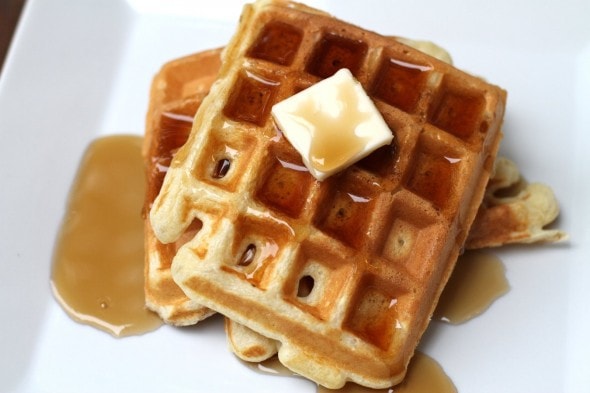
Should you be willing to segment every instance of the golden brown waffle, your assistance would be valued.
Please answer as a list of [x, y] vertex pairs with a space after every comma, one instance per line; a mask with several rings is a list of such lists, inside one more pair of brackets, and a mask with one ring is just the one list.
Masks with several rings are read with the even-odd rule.
[[[172, 265], [173, 277], [188, 296], [270, 338], [280, 341], [279, 358], [286, 367], [327, 387], [340, 387], [347, 379], [369, 387], [386, 387], [400, 381], [456, 260], [480, 204], [499, 143], [506, 95], [502, 90], [398, 42], [345, 23], [298, 4], [265, 2], [245, 7], [237, 33], [227, 47], [219, 78], [198, 110], [188, 142], [177, 153], [150, 214], [155, 233], [162, 242], [175, 242], [196, 219], [204, 224], [195, 237], [178, 250]], [[349, 68], [373, 99], [395, 135], [394, 144], [375, 153], [340, 174], [320, 183], [302, 169], [301, 159], [279, 133], [268, 115], [272, 105], [343, 67]]]
[[[147, 209], [159, 191], [169, 160], [178, 147], [183, 145], [188, 137], [194, 115], [205, 92], [208, 92], [221, 64], [218, 60], [220, 50], [216, 49], [173, 60], [166, 64], [154, 79], [147, 122], [144, 152], [149, 173], [147, 203]], [[568, 235], [558, 230], [543, 230], [545, 226], [554, 221], [559, 211], [556, 199], [550, 188], [538, 183], [522, 186], [522, 178], [515, 163], [500, 156], [495, 163], [495, 169], [486, 189], [484, 200], [469, 233], [466, 245], [469, 249], [501, 246], [510, 243], [554, 242], [565, 239]], [[156, 240], [146, 218], [146, 297], [150, 309], [158, 312], [165, 322], [176, 325], [194, 324], [210, 313], [208, 309], [187, 298], [170, 277], [169, 267], [176, 250], [183, 241], [166, 245]], [[226, 318], [226, 330], [230, 347], [240, 358], [250, 361], [260, 361], [275, 355], [278, 342], [263, 336]], [[440, 54], [439, 58], [449, 60], [448, 54], [435, 45], [404, 39], [403, 42], [433, 56]], [[515, 187], [519, 188], [505, 195], [501, 195]], [[190, 87], [195, 88], [196, 92], [190, 91]], [[150, 156], [156, 153], [160, 158]]]
[[[173, 60], [164, 65], [153, 81], [145, 137], [144, 154], [149, 174], [146, 201], [147, 210], [159, 191], [170, 160], [174, 152], [185, 143], [191, 128], [194, 115], [202, 99], [209, 90], [219, 70], [221, 49], [214, 49]], [[498, 158], [495, 163], [495, 169], [488, 185], [482, 205], [470, 230], [466, 245], [468, 249], [500, 246], [509, 243], [553, 242], [562, 240], [568, 236], [559, 230], [544, 230], [543, 227], [552, 222], [558, 214], [559, 210], [554, 194], [549, 187], [536, 183], [522, 187], [505, 196], [500, 195], [523, 181], [515, 163], [505, 158]], [[165, 322], [176, 325], [189, 325], [197, 322], [207, 315], [209, 310], [189, 300], [173, 281], [169, 272], [171, 260], [182, 241], [165, 245], [156, 240], [146, 218], [146, 298], [150, 309], [158, 312]], [[276, 352], [276, 343], [228, 320], [226, 324], [230, 346], [241, 359], [258, 362], [271, 356]], [[397, 40], [451, 64], [450, 56], [445, 50], [429, 42], [419, 41], [396, 37]]]
[[[143, 151], [146, 166], [147, 178], [146, 196], [144, 209], [147, 213], [160, 189], [164, 177], [173, 155], [185, 142], [192, 126], [194, 115], [216, 76], [220, 66], [220, 49], [215, 49], [171, 61], [162, 67], [153, 80], [151, 89]], [[199, 229], [200, 223], [196, 221], [181, 239], [169, 244], [164, 244], [156, 240], [146, 213], [145, 226], [145, 290], [146, 306], [157, 313], [167, 323], [177, 325], [192, 325], [210, 315], [214, 312], [188, 298], [174, 282], [170, 272], [170, 263], [178, 248]]]
[[[194, 115], [203, 98], [208, 92], [219, 70], [220, 64], [221, 47], [176, 59], [165, 64], [154, 77], [151, 88], [149, 105], [146, 122], [145, 140], [143, 150], [148, 176], [147, 180], [146, 211], [150, 209], [152, 203], [159, 192], [164, 176], [175, 151], [185, 143], [191, 128]], [[146, 215], [145, 230], [146, 250], [145, 285], [146, 305], [152, 310], [158, 313], [165, 322], [174, 325], [192, 325], [211, 314], [210, 310], [187, 298], [171, 278], [169, 266], [176, 251], [183, 243], [184, 239], [171, 244], [163, 244], [156, 239]], [[235, 338], [229, 337], [232, 347], [241, 358], [252, 361], [268, 358], [275, 352], [266, 352], [261, 356], [262, 349], [274, 348], [277, 344], [269, 345], [265, 339], [254, 340], [240, 327], [227, 330], [235, 333]], [[404, 42], [430, 54], [445, 59], [450, 59], [445, 50], [431, 43], [404, 39]], [[251, 332], [253, 337], [258, 336]]]
[[[540, 183], [524, 184], [520, 173], [514, 162], [504, 157], [498, 157], [481, 206], [470, 230], [465, 247], [469, 249], [496, 247], [512, 243], [558, 242], [567, 238], [567, 234], [556, 229], [548, 230], [542, 229], [555, 220], [559, 212], [557, 201], [551, 189]], [[187, 298], [171, 278], [169, 267], [177, 249], [182, 242], [165, 245], [156, 240], [146, 219], [146, 297], [151, 309], [159, 312], [165, 322], [176, 325], [187, 325], [196, 323], [208, 314], [208, 309]], [[160, 157], [172, 157], [174, 151], [186, 141], [192, 124], [192, 119], [200, 102], [200, 91], [197, 96], [193, 95], [166, 104], [165, 110], [152, 106], [151, 119], [157, 112], [162, 118], [146, 129], [146, 139], [160, 145], [159, 149], [169, 148], [168, 152], [158, 151]], [[246, 361], [262, 361], [276, 354], [278, 343], [226, 318], [226, 331], [230, 347], [235, 354]], [[217, 75], [218, 69], [210, 66], [203, 67], [203, 62], [208, 65], [208, 58], [220, 50], [197, 53], [186, 58], [171, 61], [155, 79], [154, 84], [175, 73], [176, 65], [181, 64], [183, 70], [189, 61], [193, 66], [193, 72], [187, 76], [187, 85], [195, 85], [194, 80], [202, 80], [209, 75]], [[169, 162], [160, 163], [148, 154], [157, 152], [151, 148], [146, 150], [146, 162], [151, 174], [146, 202], [150, 204], [158, 193]], [[171, 96], [176, 99], [189, 89], [179, 89], [178, 93]], [[166, 132], [166, 138], [176, 142], [167, 144], [160, 132]], [[210, 85], [202, 86], [208, 92]], [[153, 279], [148, 279], [150, 270]], [[151, 268], [150, 261], [157, 266]], [[193, 108], [193, 113], [186, 113]]]

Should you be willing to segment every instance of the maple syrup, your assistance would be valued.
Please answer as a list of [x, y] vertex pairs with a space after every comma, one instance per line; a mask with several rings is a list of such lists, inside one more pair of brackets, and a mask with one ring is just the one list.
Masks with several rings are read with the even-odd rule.
[[450, 278], [442, 294], [433, 317], [452, 324], [460, 324], [482, 313], [498, 298], [509, 290], [509, 285], [505, 275], [505, 268], [500, 259], [491, 254], [475, 250], [468, 250], [460, 257]]
[[294, 27], [288, 24], [280, 22], [272, 22], [264, 27], [253, 46], [249, 51], [248, 56], [272, 62], [277, 64], [286, 66], [291, 64], [297, 52], [302, 39], [302, 32]]
[[387, 171], [394, 166], [393, 161], [398, 157], [397, 150], [398, 150], [397, 143], [398, 143], [396, 136], [390, 145], [382, 146], [366, 157], [357, 162], [357, 166], [377, 175], [377, 176], [384, 177], [392, 174], [387, 172]]
[[374, 96], [381, 100], [406, 112], [413, 113], [421, 97], [423, 88], [425, 88], [431, 67], [406, 62], [392, 58], [387, 58], [382, 63], [372, 88]]
[[452, 82], [445, 81], [439, 94], [439, 98], [435, 100], [430, 110], [428, 120], [437, 127], [465, 140], [469, 139], [476, 130], [486, 131], [486, 127], [481, 127], [481, 114], [485, 105], [485, 100], [480, 92], [463, 92], [453, 91]]
[[392, 340], [395, 336], [395, 330], [402, 326], [399, 323], [396, 305], [399, 295], [388, 286], [379, 281], [376, 277], [367, 276], [363, 280], [360, 285], [363, 289], [362, 294], [355, 299], [350, 313], [343, 323], [343, 327], [368, 342], [386, 351], [390, 345]]
[[52, 286], [55, 296], [69, 316], [78, 321], [106, 331], [115, 336], [124, 336], [143, 333], [156, 329], [163, 323], [158, 316], [145, 308], [143, 271], [144, 257], [143, 219], [141, 213], [145, 195], [145, 177], [143, 161], [141, 156], [142, 138], [133, 136], [110, 136], [95, 140], [89, 147], [82, 161], [70, 195], [60, 234], [57, 240], [51, 277]]
[[321, 78], [327, 78], [343, 68], [349, 69], [355, 76], [361, 67], [368, 50], [367, 45], [360, 40], [354, 40], [342, 37], [335, 34], [326, 34], [318, 43], [308, 63], [307, 70], [308, 72]]
[[451, 178], [454, 170], [453, 163], [444, 156], [427, 150], [421, 147], [422, 151], [417, 154], [411, 173], [406, 183], [406, 185], [411, 191], [424, 198], [430, 201], [438, 208], [442, 208], [449, 199], [452, 191], [453, 183]]
[[155, 185], [148, 190], [146, 209], [151, 205], [157, 196], [162, 185], [166, 173], [171, 163], [173, 156], [181, 146], [185, 143], [189, 136], [193, 121], [193, 116], [186, 113], [195, 113], [198, 106], [198, 102], [194, 102], [185, 109], [184, 113], [165, 112], [161, 114], [159, 126], [161, 132], [156, 135], [158, 139], [152, 156], [151, 161], [148, 165], [148, 175], [151, 183]]
[[[325, 199], [320, 202], [320, 205], [329, 207], [315, 216], [314, 220], [314, 225], [335, 238], [356, 249], [362, 248], [367, 243], [367, 226], [369, 225], [370, 217], [375, 205], [380, 189], [379, 185], [366, 182], [367, 178], [362, 175], [352, 174], [353, 178], [342, 181], [342, 186], [338, 185], [331, 185], [336, 189], [331, 193], [326, 195]], [[334, 183], [340, 179], [333, 179]]]
[[258, 126], [263, 126], [270, 112], [274, 100], [274, 96], [280, 83], [250, 72], [242, 73], [236, 83], [236, 86], [223, 110], [224, 115], [233, 120], [249, 122]]
[[270, 163], [270, 168], [261, 184], [256, 193], [256, 198], [267, 206], [273, 210], [283, 213], [293, 218], [298, 217], [301, 213], [308, 198], [308, 194], [312, 186], [312, 179], [299, 157], [286, 157], [276, 156]]

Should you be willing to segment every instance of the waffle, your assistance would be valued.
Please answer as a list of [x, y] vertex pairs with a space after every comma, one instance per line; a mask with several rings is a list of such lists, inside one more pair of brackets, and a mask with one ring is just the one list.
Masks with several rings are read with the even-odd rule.
[[545, 227], [555, 221], [559, 214], [559, 206], [556, 198], [551, 188], [543, 183], [528, 183], [524, 181], [515, 163], [504, 157], [499, 157], [495, 163], [494, 173], [487, 186], [483, 202], [469, 233], [466, 243], [466, 248], [472, 249], [488, 247], [495, 247], [515, 243], [546, 243], [563, 241], [569, 237], [566, 233], [558, 229], [545, 229]]
[[[217, 82], [198, 110], [188, 142], [176, 154], [149, 215], [154, 232], [161, 242], [176, 242], [196, 219], [203, 224], [195, 236], [178, 250], [171, 267], [174, 280], [190, 298], [229, 317], [263, 335], [280, 342], [278, 355], [282, 363], [293, 371], [329, 388], [338, 388], [348, 380], [374, 388], [390, 386], [400, 381], [456, 260], [480, 204], [501, 137], [500, 129], [505, 105], [504, 91], [398, 42], [335, 19], [323, 13], [298, 4], [263, 1], [245, 7], [237, 33], [227, 47]], [[395, 135], [395, 142], [326, 181], [318, 182], [302, 169], [301, 159], [276, 128], [268, 115], [272, 105], [344, 67], [350, 69], [374, 101]]]
[[[191, 128], [194, 115], [203, 98], [208, 92], [219, 70], [222, 48], [216, 48], [173, 60], [165, 64], [154, 77], [151, 88], [143, 150], [143, 154], [147, 171], [147, 191], [145, 203], [145, 212], [149, 210], [161, 187], [163, 179], [175, 151], [185, 143]], [[145, 226], [145, 294], [147, 307], [156, 312], [166, 323], [179, 326], [192, 325], [212, 314], [210, 310], [187, 298], [172, 279], [170, 272], [170, 263], [177, 250], [189, 236], [171, 244], [163, 244], [156, 239], [146, 215]], [[275, 354], [268, 349], [277, 347], [268, 343], [268, 339], [260, 337], [252, 332], [247, 332], [242, 326], [227, 330], [235, 333], [234, 338], [230, 337], [231, 346], [241, 358], [252, 361], [265, 359]], [[441, 48], [429, 42], [410, 40], [397, 37], [397, 39], [449, 62], [451, 57]], [[200, 223], [195, 223], [190, 233], [198, 229]]]
[[[154, 78], [151, 87], [143, 150], [147, 176], [146, 196], [144, 210], [148, 212], [161, 187], [163, 179], [175, 151], [185, 143], [191, 128], [195, 112], [208, 91], [219, 69], [221, 49], [214, 49], [174, 60], [164, 65]], [[170, 263], [178, 248], [199, 229], [200, 223], [196, 221], [183, 237], [170, 244], [164, 244], [156, 240], [146, 213], [144, 226], [145, 248], [145, 292], [146, 306], [157, 313], [167, 323], [181, 326], [194, 324], [212, 314], [211, 310], [188, 298], [174, 282], [170, 272]]]
[[[495, 168], [488, 184], [483, 201], [468, 236], [465, 247], [469, 249], [496, 247], [513, 243], [557, 242], [568, 238], [566, 233], [554, 229], [547, 230], [543, 228], [554, 221], [559, 213], [559, 207], [553, 191], [547, 186], [539, 183], [526, 184], [514, 162], [504, 157], [498, 157], [495, 162]], [[169, 160], [158, 166], [149, 154], [158, 152], [152, 144], [159, 145], [158, 149], [169, 149], [166, 153], [160, 150], [159, 156], [172, 157], [174, 151], [186, 141], [192, 124], [192, 118], [202, 99], [203, 91], [208, 92], [211, 83], [206, 85], [194, 81], [206, 81], [207, 76], [217, 75], [218, 67], [209, 66], [209, 57], [219, 56], [220, 49], [203, 52], [169, 62], [154, 79], [154, 90], [156, 85], [170, 86], [171, 77], [183, 83], [167, 100], [160, 100], [158, 94], [152, 94], [151, 98], [149, 126], [146, 130], [146, 164], [151, 174], [146, 202], [148, 209], [159, 191]], [[192, 325], [209, 315], [208, 309], [187, 298], [173, 281], [169, 271], [172, 258], [183, 241], [169, 245], [161, 244], [154, 236], [146, 219], [146, 298], [150, 309], [157, 311], [165, 322], [174, 325]], [[253, 362], [265, 360], [276, 354], [278, 343], [251, 330], [244, 326], [226, 318], [225, 327], [230, 348], [241, 359]], [[167, 137], [176, 142], [165, 144], [164, 138], [158, 134], [164, 131], [160, 125], [170, 124], [173, 119], [167, 114], [182, 114], [172, 127], [166, 127]], [[189, 63], [192, 72], [178, 79], [177, 69], [185, 70]], [[185, 86], [198, 86], [197, 92], [192, 92]], [[406, 39], [404, 43], [415, 44]], [[422, 51], [426, 51], [423, 46], [418, 46]], [[512, 191], [505, 196], [506, 191]]]
[[[194, 115], [202, 99], [208, 92], [219, 69], [221, 49], [214, 49], [173, 60], [165, 64], [154, 78], [150, 98], [144, 147], [144, 155], [149, 174], [146, 201], [148, 211], [159, 191], [172, 154], [187, 140]], [[568, 237], [560, 230], [545, 230], [544, 227], [554, 221], [559, 212], [557, 201], [552, 191], [548, 186], [538, 183], [523, 186], [523, 180], [515, 164], [507, 158], [501, 157], [495, 161], [495, 169], [486, 189], [484, 200], [469, 233], [466, 243], [468, 249], [496, 247], [511, 243], [556, 242]], [[188, 299], [172, 280], [169, 269], [172, 258], [182, 241], [169, 245], [162, 244], [154, 236], [149, 223], [146, 218], [146, 299], [149, 308], [157, 312], [166, 323], [177, 325], [192, 325], [210, 314], [207, 309]], [[273, 355], [276, 351], [276, 343], [228, 320], [226, 326], [230, 347], [240, 358], [250, 361], [260, 361]], [[451, 64], [451, 58], [445, 50], [429, 42], [411, 40], [396, 36], [397, 40]], [[516, 187], [516, 191], [506, 196], [498, 195]]]

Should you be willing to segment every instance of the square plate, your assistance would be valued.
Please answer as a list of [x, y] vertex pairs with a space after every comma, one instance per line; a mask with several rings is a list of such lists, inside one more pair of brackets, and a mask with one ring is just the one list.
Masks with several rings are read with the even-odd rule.
[[[220, 316], [186, 330], [168, 327], [141, 336], [118, 339], [69, 319], [51, 296], [49, 278], [53, 245], [76, 168], [87, 145], [99, 135], [122, 133], [142, 134], [151, 78], [162, 64], [181, 55], [224, 45], [233, 33], [243, 2], [223, 0], [204, 6], [188, 0], [126, 0], [92, 1], [28, 0], [0, 80], [0, 174], [3, 184], [0, 194], [0, 290], [2, 323], [0, 327], [0, 392], [214, 391], [267, 392], [315, 392], [315, 384], [299, 378], [280, 378], [261, 375], [242, 365], [227, 349]], [[457, 327], [433, 322], [420, 348], [440, 363], [461, 392], [589, 392], [588, 357], [590, 353], [590, 233], [588, 229], [590, 188], [590, 29], [590, 2], [583, 0], [544, 2], [502, 0], [485, 4], [465, 0], [405, 2], [376, 1], [368, 8], [364, 2], [309, 1], [340, 18], [384, 34], [433, 40], [450, 51], [457, 67], [479, 75], [507, 89], [509, 96], [502, 153], [515, 161], [529, 181], [541, 181], [553, 186], [563, 211], [556, 225], [572, 235], [568, 243], [549, 246], [511, 246], [491, 251], [504, 261], [511, 290], [481, 316]]]

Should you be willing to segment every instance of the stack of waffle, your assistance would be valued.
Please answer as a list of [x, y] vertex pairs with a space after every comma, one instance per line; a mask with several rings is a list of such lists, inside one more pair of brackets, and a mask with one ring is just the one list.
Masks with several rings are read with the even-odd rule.
[[[495, 189], [513, 184], [516, 171], [508, 161], [497, 160], [499, 179], [481, 204], [499, 144], [505, 101], [504, 91], [396, 40], [367, 31], [300, 4], [264, 0], [245, 7], [236, 34], [223, 53], [223, 62], [218, 49], [169, 62], [154, 79], [147, 122], [145, 157], [149, 168], [146, 231], [146, 303], [171, 324], [190, 325], [218, 310], [229, 318], [226, 326], [232, 348], [242, 358], [259, 361], [277, 352], [284, 365], [326, 387], [337, 388], [349, 380], [370, 387], [388, 387], [400, 381], [461, 249], [528, 240], [552, 240], [562, 234], [543, 231], [543, 224], [558, 212], [556, 207], [541, 219], [531, 219], [536, 213], [517, 194], [508, 201], [496, 198]], [[321, 183], [307, 173], [300, 157], [269, 117], [271, 106], [331, 75], [341, 68], [348, 68], [374, 101], [394, 135], [394, 142]], [[515, 224], [510, 231], [495, 231], [493, 211]], [[552, 199], [550, 192], [543, 194], [543, 213]], [[526, 214], [510, 214], [516, 207]]]

